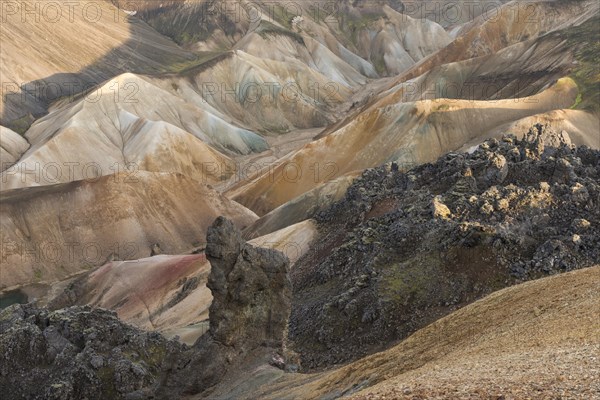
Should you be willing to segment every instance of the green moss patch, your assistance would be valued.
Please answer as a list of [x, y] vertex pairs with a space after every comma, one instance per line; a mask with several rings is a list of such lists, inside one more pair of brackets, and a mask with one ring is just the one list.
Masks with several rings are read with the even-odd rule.
[[600, 113], [600, 16], [597, 15], [579, 26], [571, 27], [558, 33], [562, 39], [567, 40], [569, 47], [574, 48], [574, 55], [577, 63], [569, 76], [575, 80], [580, 90], [580, 94], [572, 108], [585, 110]]
[[285, 36], [290, 38], [300, 44], [305, 45], [304, 41], [301, 35], [297, 33], [292, 31], [275, 25], [267, 21], [263, 20], [255, 31], [257, 33], [263, 38], [267, 40], [269, 36]]

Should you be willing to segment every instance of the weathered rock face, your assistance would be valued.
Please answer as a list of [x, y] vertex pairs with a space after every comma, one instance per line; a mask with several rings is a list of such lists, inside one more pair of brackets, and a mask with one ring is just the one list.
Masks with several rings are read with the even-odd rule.
[[184, 393], [200, 393], [214, 385], [233, 367], [242, 363], [247, 356], [265, 363], [281, 363], [285, 355], [284, 342], [290, 309], [291, 289], [287, 273], [290, 263], [283, 254], [276, 251], [253, 247], [242, 240], [240, 231], [230, 221], [220, 216], [208, 231], [207, 255], [212, 265], [209, 282], [214, 298], [210, 311], [210, 330], [191, 347], [167, 340], [158, 333], [145, 332], [122, 323], [114, 312], [87, 307], [73, 307], [52, 311], [27, 305], [13, 305], [0, 313], [0, 385], [3, 399], [110, 399], [177, 398]]
[[430, 322], [491, 292], [521, 281], [599, 264], [600, 255], [600, 152], [586, 147], [573, 147], [566, 132], [554, 132], [546, 126], [537, 125], [521, 141], [513, 136], [489, 140], [469, 154], [450, 153], [431, 164], [426, 164], [404, 173], [394, 164], [368, 170], [350, 187], [344, 199], [319, 215], [321, 237], [316, 240], [317, 245], [295, 264], [292, 274], [294, 296], [290, 321], [290, 336], [294, 350], [301, 354], [303, 367], [317, 368], [354, 359], [404, 337]]
[[87, 307], [73, 307], [51, 312], [28, 305], [14, 305], [0, 312], [0, 385], [3, 399], [83, 399], [146, 398], [156, 390], [160, 383], [160, 378], [170, 367], [170, 358], [182, 352], [184, 346], [174, 341], [169, 341], [157, 333], [145, 332], [119, 322], [115, 312]]
[[219, 217], [208, 231], [206, 255], [212, 266], [208, 283], [213, 295], [213, 301], [210, 310], [210, 334], [215, 341], [227, 346], [232, 346], [242, 353], [263, 345], [281, 347], [284, 339], [283, 335], [289, 318], [291, 287], [287, 273], [290, 263], [282, 253], [245, 244], [238, 229], [227, 219]]
[[209, 311], [210, 321], [210, 328], [208, 333], [200, 337], [192, 349], [178, 359], [178, 372], [172, 374], [167, 381], [163, 392], [168, 393], [182, 393], [192, 394], [202, 392], [218, 383], [229, 370], [243, 363], [246, 357], [273, 363], [286, 357], [285, 342], [291, 302], [291, 286], [288, 276], [289, 260], [279, 251], [258, 248], [244, 242], [240, 232], [231, 221], [223, 217], [219, 217], [208, 230], [207, 237], [206, 255], [211, 264], [211, 270], [207, 285], [212, 290], [213, 300]]

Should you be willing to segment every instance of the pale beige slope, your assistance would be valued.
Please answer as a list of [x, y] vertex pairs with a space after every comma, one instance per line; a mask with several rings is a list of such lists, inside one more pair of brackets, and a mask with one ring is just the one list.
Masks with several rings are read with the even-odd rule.
[[[204, 255], [159, 255], [139, 260], [110, 262], [90, 273], [86, 278], [79, 291], [82, 295], [75, 304], [87, 304], [92, 306], [115, 310], [121, 319], [143, 329], [152, 330], [170, 330], [206, 320], [208, 316], [208, 308], [212, 301], [212, 296], [205, 283], [211, 268]], [[190, 291], [177, 302], [177, 294], [182, 292], [185, 282], [193, 279], [197, 280], [197, 287]]]
[[[35, 123], [25, 134], [32, 146], [21, 158], [17, 166], [2, 174], [2, 189], [66, 182], [92, 177], [96, 173], [106, 175], [128, 169], [182, 173], [200, 181], [213, 183], [229, 177], [233, 170], [233, 161], [214, 148], [233, 154], [267, 150], [268, 144], [258, 135], [229, 123], [208, 111], [186, 102], [155, 85], [151, 81], [133, 74], [125, 74], [108, 82], [92, 95], [57, 109]], [[123, 88], [116, 99], [113, 89], [116, 85]], [[28, 174], [24, 171], [35, 171], [37, 167], [39, 173]]]
[[[596, 1], [540, 1], [524, 2], [512, 1], [496, 8], [497, 2], [487, 2], [481, 6], [489, 7], [489, 11], [463, 26], [459, 32], [454, 32], [455, 39], [444, 48], [422, 59], [408, 70], [379, 86], [377, 92], [367, 91], [358, 93], [356, 103], [368, 107], [380, 101], [389, 101], [395, 92], [395, 101], [413, 101], [434, 96], [469, 99], [491, 99], [529, 96], [544, 87], [550, 82], [568, 74], [568, 70], [575, 66], [571, 48], [561, 35], [552, 34], [583, 23], [599, 13], [600, 7]], [[330, 132], [339, 128], [364, 110], [358, 109], [328, 130]], [[442, 10], [440, 1], [428, 9], [427, 18], [434, 16]], [[418, 16], [424, 11], [420, 6], [410, 6], [407, 13]], [[457, 6], [475, 9], [477, 5], [452, 3], [452, 7]]]
[[[138, 2], [139, 15], [160, 31], [195, 49], [220, 50], [240, 49], [259, 57], [280, 59], [282, 54], [292, 54], [308, 66], [337, 82], [344, 81], [349, 85], [366, 77], [375, 78], [379, 74], [392, 75], [404, 70], [425, 56], [441, 48], [450, 42], [450, 36], [439, 24], [422, 18], [417, 19], [398, 13], [393, 7], [399, 8], [396, 1], [342, 2], [338, 3], [323, 1], [312, 2], [252, 1], [229, 0], [212, 6], [207, 0], [189, 0], [185, 2], [168, 1], [157, 4], [151, 1]], [[283, 36], [298, 42], [301, 37], [305, 42], [293, 51], [288, 44], [275, 43], [271, 46], [260, 48], [260, 42], [253, 38], [258, 34], [268, 41], [278, 42]]]
[[[566, 108], [574, 104], [578, 91], [574, 82], [567, 78], [560, 81], [554, 86], [537, 95], [526, 98], [491, 101], [475, 101], [443, 99], [391, 104], [379, 107], [372, 107], [330, 135], [308, 144], [266, 174], [251, 181], [245, 186], [237, 187], [228, 192], [228, 196], [245, 205], [261, 216], [279, 206], [315, 187], [320, 183], [350, 172], [376, 166], [389, 161], [398, 161], [404, 169], [420, 163], [433, 161], [442, 154], [461, 148], [464, 144], [482, 136], [502, 125], [533, 115], [556, 109]], [[327, 166], [332, 168], [333, 174], [313, 174], [316, 166], [324, 171]]]
[[[46, 125], [36, 124], [36, 128], [27, 132], [26, 136], [33, 144], [38, 142], [38, 136], [43, 137], [58, 124], [69, 124], [74, 125], [83, 124], [88, 121], [100, 120], [96, 128], [107, 128], [112, 123], [118, 127], [126, 125], [128, 121], [119, 121], [120, 114], [124, 112], [153, 121], [163, 121], [187, 131], [203, 141], [220, 150], [240, 154], [247, 154], [257, 151], [264, 151], [268, 147], [265, 141], [257, 134], [237, 126], [205, 102], [195, 103], [176, 95], [165, 89], [162, 79], [127, 73], [106, 82], [86, 97], [55, 112], [61, 116], [50, 115], [43, 120]], [[74, 113], [77, 113], [78, 121], [70, 121]], [[81, 109], [84, 114], [78, 114]]]
[[[303, 13], [301, 22], [290, 24], [290, 29], [301, 36], [314, 61], [314, 65], [326, 75], [326, 70], [331, 67], [324, 62], [333, 58], [335, 64], [339, 66], [339, 60], [346, 64], [362, 75], [369, 78], [377, 78], [378, 74], [374, 66], [368, 60], [368, 51], [358, 55], [359, 50], [347, 34], [342, 29], [352, 29], [344, 22], [349, 12], [361, 12], [353, 8], [349, 10], [336, 9], [332, 12], [332, 3], [320, 3], [321, 9], [308, 3], [298, 3], [310, 8]], [[325, 17], [327, 21], [315, 20], [315, 10], [321, 11], [321, 18]]]
[[[413, 17], [398, 11], [385, 1], [378, 4], [375, 2], [355, 3], [355, 7], [340, 5], [337, 13], [333, 15], [327, 25], [320, 24], [321, 27], [328, 27], [336, 39], [357, 55], [369, 62], [380, 76], [393, 76], [406, 70], [422, 59], [445, 47], [451, 40], [449, 33], [437, 23], [420, 16]], [[310, 31], [319, 30], [316, 26], [310, 25]], [[324, 34], [325, 43], [331, 43], [330, 39]], [[340, 54], [343, 58], [346, 52], [340, 48]]]
[[88, 131], [85, 126], [80, 128], [69, 127], [60, 131], [59, 135], [54, 137], [23, 156], [17, 164], [8, 169], [2, 174], [0, 187], [4, 190], [33, 186], [49, 185], [93, 178], [120, 172], [136, 173], [141, 171], [181, 173], [200, 182], [207, 183], [215, 183], [227, 178], [234, 170], [234, 164], [231, 159], [213, 149], [189, 133], [177, 127], [161, 121], [155, 122], [131, 116], [129, 124], [121, 128], [122, 142], [115, 143], [97, 131]]
[[79, 181], [65, 184], [5, 191], [0, 195], [0, 237], [2, 244], [0, 271], [0, 288], [40, 281], [55, 281], [86, 268], [104, 264], [109, 258], [122, 259], [137, 259], [149, 256], [153, 245], [159, 244], [163, 252], [170, 254], [182, 254], [202, 244], [208, 227], [220, 214], [229, 217], [242, 229], [257, 219], [253, 213], [236, 203], [228, 200], [211, 188], [180, 174], [140, 172], [107, 176], [91, 181]]
[[575, 61], [568, 43], [559, 37], [546, 36], [541, 38], [523, 41], [502, 49], [492, 54], [466, 60], [448, 63], [435, 67], [419, 77], [399, 84], [379, 95], [381, 103], [390, 103], [400, 101], [413, 101], [438, 98], [452, 98], [470, 100], [496, 100], [510, 98], [519, 98], [533, 95], [548, 87], [562, 77], [568, 75]]
[[[181, 49], [172, 41], [159, 34], [145, 23], [136, 18], [128, 19], [125, 13], [117, 9], [108, 0], [89, 3], [75, 2], [44, 2], [25, 0], [12, 2], [3, 2], [0, 30], [1, 53], [0, 62], [0, 73], [4, 85], [3, 94], [9, 97], [0, 99], [1, 118], [4, 123], [21, 117], [29, 112], [36, 114], [45, 112], [47, 100], [71, 95], [84, 89], [84, 82], [89, 87], [126, 71], [152, 73], [170, 70], [174, 64], [183, 64], [195, 59], [195, 55]], [[18, 88], [27, 84], [39, 84], [42, 89], [25, 96]]]
[[466, 23], [478, 17], [483, 14], [490, 18], [495, 16], [496, 10], [504, 4], [512, 0], [480, 0], [476, 1], [470, 0], [441, 0], [434, 3], [429, 3], [423, 0], [401, 0], [402, 7], [397, 7], [399, 11], [415, 18], [426, 18], [435, 22], [443, 26], [447, 29], [460, 28]]
[[[564, 38], [571, 26], [588, 21], [599, 12], [599, 4], [586, 1], [576, 2], [536, 2], [524, 4], [512, 1], [499, 10], [496, 18], [486, 17], [477, 18], [448, 46], [424, 59], [408, 71], [395, 78], [380, 81], [373, 90], [358, 91], [354, 97], [354, 105], [361, 106], [349, 109], [343, 119], [327, 128], [322, 135], [338, 130], [372, 107], [381, 107], [395, 103], [437, 98], [454, 98], [470, 100], [494, 100], [530, 96], [548, 87], [561, 77], [569, 75], [578, 64], [575, 58], [573, 44]], [[538, 16], [543, 15], [542, 21], [528, 21], [526, 16], [535, 11]], [[530, 12], [515, 15], [516, 10], [522, 10], [523, 6]]]
[[366, 82], [366, 77], [320, 42], [307, 35], [301, 35], [302, 42], [291, 37], [279, 34], [262, 34], [252, 31], [236, 44], [235, 48], [257, 57], [283, 62], [295, 62], [299, 61], [323, 75], [331, 81], [347, 87], [359, 87]]
[[[248, 154], [267, 150], [269, 146], [263, 138], [241, 126], [246, 126], [269, 133], [280, 133], [299, 128], [322, 127], [333, 119], [332, 110], [351, 93], [349, 88], [342, 85], [331, 86], [327, 78], [298, 61], [291, 62], [271, 61], [236, 51], [185, 72], [154, 78], [132, 74], [124, 74], [103, 84], [88, 96], [58, 107], [31, 127], [25, 135], [33, 145], [19, 163], [20, 167], [3, 174], [3, 189], [69, 181], [88, 177], [81, 168], [91, 162], [105, 174], [115, 172], [115, 168], [122, 170], [132, 163], [140, 170], [181, 172], [197, 179], [212, 182], [228, 177], [233, 170], [228, 159], [195, 140], [189, 133], [218, 150], [231, 155]], [[49, 177], [23, 174], [26, 170], [44, 169], [57, 162], [61, 168], [58, 174], [53, 170]], [[251, 90], [258, 90], [263, 96], [257, 100], [251, 100], [256, 93]], [[237, 93], [233, 94], [226, 91], [237, 87]], [[72, 171], [67, 167], [73, 163], [78, 163]], [[162, 142], [160, 152], [155, 147]]]
[[368, 25], [357, 33], [357, 45], [359, 49], [359, 54], [368, 54], [368, 58], [380, 74], [386, 76], [393, 76], [404, 72], [421, 60], [443, 48], [451, 42], [449, 34], [437, 23], [424, 19], [415, 19], [397, 12], [386, 5], [383, 9], [384, 17]]
[[307, 219], [307, 220], [288, 226], [284, 228], [254, 239], [248, 242], [256, 246], [272, 249], [282, 252], [290, 261], [291, 268], [308, 250], [316, 238], [318, 233], [316, 224], [313, 220]]
[[289, 58], [284, 61], [272, 60], [252, 55], [240, 50], [236, 50], [209, 68], [202, 66], [197, 71], [192, 69], [184, 73], [194, 82], [196, 91], [204, 101], [223, 114], [239, 121], [251, 129], [274, 133], [284, 133], [297, 128], [302, 129], [325, 126], [333, 120], [334, 107], [351, 95], [351, 88], [343, 84], [333, 82], [326, 76], [295, 59]]
[[4, 171], [15, 163], [29, 147], [27, 140], [20, 135], [6, 127], [0, 125], [0, 172]]
[[[446, 46], [451, 40], [450, 35], [437, 23], [424, 19], [416, 19], [399, 13], [382, 2], [377, 5], [370, 4], [362, 5], [323, 3], [316, 5], [308, 3], [299, 3], [303, 9], [302, 20], [285, 25], [287, 21], [273, 22], [279, 26], [301, 36], [313, 62], [305, 57], [305, 53], [299, 53], [299, 58], [309, 65], [335, 80], [340, 80], [331, 69], [331, 64], [346, 74], [352, 69], [369, 78], [395, 75], [405, 71], [418, 61]], [[317, 19], [315, 10], [319, 10], [322, 15]]]
[[[249, 2], [245, 0], [226, 0], [218, 2], [211, 0], [165, 0], [161, 1], [149, 0], [109, 0], [114, 3], [137, 12], [137, 15], [161, 33], [174, 39], [183, 46], [188, 47], [196, 51], [229, 50], [248, 30], [255, 19], [245, 12], [243, 6], [252, 11], [259, 2]], [[272, 8], [276, 3], [270, 2]]]
[[280, 206], [273, 210], [256, 221], [243, 232], [245, 237], [250, 239], [267, 235], [313, 217], [320, 211], [326, 208], [342, 198], [356, 177], [356, 174], [349, 174], [322, 184], [304, 194], [299, 196]]
[[[553, 398], [562, 396], [585, 399], [597, 398], [599, 387], [597, 377], [599, 370], [597, 360], [600, 355], [600, 267], [593, 267], [525, 283], [496, 292], [439, 320], [420, 330], [391, 349], [365, 358], [332, 371], [309, 375], [293, 374], [274, 379], [278, 374], [272, 373], [270, 384], [249, 378], [245, 382], [246, 398], [283, 399], [311, 399], [347, 396], [354, 399], [434, 399], [515, 398]], [[251, 371], [256, 377], [260, 371]]]
[[[291, 24], [289, 29], [302, 37], [313, 62], [306, 58], [306, 53], [300, 51], [297, 56], [309, 65], [337, 81], [341, 79], [336, 74], [335, 69], [348, 76], [353, 70], [367, 77], [388, 76], [403, 72], [425, 57], [443, 48], [451, 41], [450, 36], [440, 25], [426, 19], [415, 19], [399, 13], [385, 4], [375, 7], [350, 7], [346, 5], [339, 5], [334, 13], [328, 17], [326, 22], [314, 18], [314, 12], [310, 12], [311, 4], [305, 4], [306, 9], [300, 22]], [[322, 12], [332, 4], [321, 4]]]

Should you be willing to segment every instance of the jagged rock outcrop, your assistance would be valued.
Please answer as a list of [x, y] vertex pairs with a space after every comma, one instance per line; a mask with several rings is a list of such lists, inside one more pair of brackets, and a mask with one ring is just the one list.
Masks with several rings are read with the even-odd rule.
[[244, 242], [240, 232], [231, 221], [223, 217], [219, 217], [208, 230], [207, 237], [206, 255], [211, 264], [211, 270], [207, 285], [212, 290], [213, 300], [209, 311], [210, 317], [210, 328], [207, 334], [201, 336], [190, 351], [178, 360], [180, 371], [171, 375], [167, 382], [165, 390], [172, 393], [179, 390], [188, 394], [199, 393], [213, 386], [223, 378], [230, 369], [243, 362], [246, 357], [272, 364], [286, 355], [284, 344], [289, 316], [291, 299], [291, 285], [287, 274], [289, 267], [289, 260], [279, 251], [255, 247]]
[[212, 290], [213, 302], [210, 308], [210, 334], [215, 341], [234, 348], [241, 353], [263, 345], [277, 347], [282, 345], [289, 316], [291, 288], [287, 273], [290, 263], [283, 254], [277, 251], [255, 247], [244, 242], [238, 229], [227, 219], [219, 217], [208, 231], [206, 255], [212, 267], [207, 286]]
[[600, 151], [572, 145], [567, 133], [554, 131], [548, 126], [536, 125], [520, 140], [511, 135], [487, 141], [468, 154], [449, 153], [435, 162], [403, 172], [393, 163], [366, 171], [349, 189], [344, 199], [318, 215], [321, 234], [309, 252], [295, 264], [292, 274], [294, 297], [290, 322], [290, 338], [296, 351], [302, 355], [302, 367], [317, 368], [347, 361], [380, 349], [437, 319], [491, 292], [518, 282], [599, 264], [600, 255]]
[[170, 369], [171, 358], [182, 352], [184, 346], [174, 341], [169, 341], [157, 333], [145, 332], [122, 323], [112, 311], [87, 307], [73, 307], [50, 312], [30, 305], [14, 305], [0, 312], [0, 385], [3, 399], [116, 399], [120, 398], [133, 399], [148, 398], [159, 386], [161, 377]]
[[119, 321], [115, 312], [78, 306], [53, 311], [28, 305], [14, 305], [0, 312], [0, 385], [3, 389], [3, 399], [110, 399], [177, 398], [183, 394], [200, 393], [214, 385], [232, 368], [250, 358], [255, 362], [271, 363], [284, 368], [286, 353], [284, 344], [291, 302], [291, 287], [288, 275], [289, 261], [281, 252], [251, 246], [242, 240], [241, 233], [230, 220], [220, 216], [208, 231], [206, 252], [212, 266], [208, 285], [215, 297], [210, 309], [210, 330], [191, 347], [166, 339], [156, 332], [145, 332]]

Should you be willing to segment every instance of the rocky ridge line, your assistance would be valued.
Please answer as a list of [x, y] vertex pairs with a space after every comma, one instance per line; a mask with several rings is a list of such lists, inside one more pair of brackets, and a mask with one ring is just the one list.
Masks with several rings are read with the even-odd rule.
[[292, 273], [294, 296], [290, 325], [290, 337], [305, 369], [321, 368], [356, 359], [371, 352], [383, 349], [431, 322], [494, 291], [523, 281], [599, 264], [600, 257], [600, 151], [572, 145], [567, 132], [555, 132], [549, 126], [535, 125], [521, 140], [510, 134], [500, 140], [490, 139], [467, 154], [449, 153], [434, 163], [420, 166], [406, 172], [395, 163], [368, 170], [350, 186], [344, 199], [317, 216], [321, 232], [316, 246], [297, 262]]

